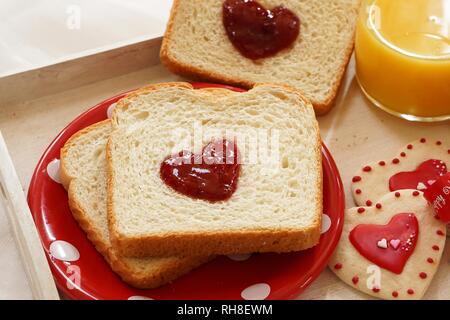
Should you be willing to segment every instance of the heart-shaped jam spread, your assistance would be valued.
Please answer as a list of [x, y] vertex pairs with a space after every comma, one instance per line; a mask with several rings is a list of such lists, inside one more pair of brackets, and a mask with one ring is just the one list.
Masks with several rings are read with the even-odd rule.
[[394, 191], [404, 189], [413, 189], [424, 190], [434, 183], [439, 178], [447, 173], [447, 169], [446, 165], [443, 161], [431, 159], [426, 161], [419, 165], [415, 171], [407, 172], [400, 172], [392, 176], [389, 181], [389, 187], [391, 191]]
[[221, 139], [212, 141], [203, 148], [201, 154], [196, 154], [189, 151], [180, 151], [177, 155], [169, 156], [162, 162], [160, 169], [160, 175], [162, 180], [169, 186], [176, 191], [187, 196], [198, 199], [207, 200], [211, 202], [221, 201], [229, 199], [236, 190], [240, 171], [239, 156], [239, 152], [236, 144], [225, 139]]
[[276, 7], [272, 10], [268, 10], [254, 0], [225, 0], [223, 4], [223, 23], [228, 37], [236, 49], [244, 56], [254, 60], [271, 56], [288, 47], [295, 41], [299, 34], [300, 30], [300, 20], [294, 13], [286, 8], [280, 6]]
[[378, 266], [397, 274], [401, 273], [407, 261], [415, 249], [419, 233], [419, 225], [416, 216], [412, 213], [401, 213], [394, 215], [387, 225], [380, 225], [362, 224], [355, 227], [349, 234], [349, 239], [352, 244], [361, 255]]

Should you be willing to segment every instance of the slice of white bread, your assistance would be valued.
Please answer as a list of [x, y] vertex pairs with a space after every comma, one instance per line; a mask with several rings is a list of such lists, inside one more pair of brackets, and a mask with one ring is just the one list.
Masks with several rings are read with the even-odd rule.
[[[322, 208], [322, 173], [319, 129], [311, 104], [295, 89], [263, 83], [244, 93], [234, 92], [224, 89], [210, 89], [194, 90], [189, 83], [169, 83], [150, 86], [139, 90], [118, 102], [112, 117], [114, 130], [107, 144], [108, 180], [108, 211], [111, 237], [115, 248], [123, 255], [138, 256], [180, 254], [198, 255], [203, 254], [233, 254], [255, 252], [286, 252], [307, 249], [317, 244], [320, 236]], [[229, 200], [216, 203], [191, 198], [176, 192], [164, 184], [160, 176], [160, 166], [165, 157], [187, 148], [176, 147], [180, 144], [180, 128], [192, 137], [199, 133], [194, 131], [193, 123], [201, 124], [204, 133], [196, 152], [200, 151], [202, 146], [211, 141], [206, 132], [212, 129], [220, 130], [212, 135], [216, 138], [223, 138], [225, 129], [258, 134], [256, 130], [271, 130], [279, 135], [279, 147], [271, 150], [279, 150], [278, 160], [267, 165], [264, 157], [257, 158], [257, 164], [242, 164], [237, 189]], [[239, 151], [250, 150], [249, 140], [237, 140]], [[193, 149], [190, 138], [188, 148]]]
[[78, 132], [69, 139], [61, 150], [61, 167], [60, 174], [63, 185], [68, 190], [69, 204], [74, 217], [96, 248], [105, 258], [115, 272], [127, 283], [138, 288], [154, 288], [171, 281], [211, 258], [205, 257], [172, 257], [137, 259], [120, 257], [111, 246], [107, 221], [106, 200], [106, 174], [105, 151], [106, 142], [111, 130], [110, 120], [106, 120], [90, 126]]
[[292, 47], [279, 52], [274, 56], [254, 61], [243, 56], [237, 51], [229, 40], [222, 22], [222, 9], [223, 1], [215, 0], [174, 0], [173, 6], [161, 50], [161, 61], [172, 71], [182, 75], [222, 82], [251, 88], [255, 83], [267, 82], [290, 85], [302, 91], [307, 98], [311, 100], [317, 114], [324, 114], [332, 107], [347, 65], [353, 51], [354, 35], [360, 0], [308, 0], [304, 1], [292, 0], [257, 0], [268, 9], [282, 5], [296, 14], [300, 20], [300, 34]]

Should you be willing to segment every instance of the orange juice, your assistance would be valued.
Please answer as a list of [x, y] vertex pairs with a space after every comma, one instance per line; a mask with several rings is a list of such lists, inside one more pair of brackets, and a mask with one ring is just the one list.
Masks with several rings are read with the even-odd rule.
[[361, 87], [365, 93], [374, 104], [389, 112], [410, 120], [429, 121], [450, 120], [450, 0], [365, 0], [361, 9], [356, 35], [355, 51], [356, 57], [357, 77]]

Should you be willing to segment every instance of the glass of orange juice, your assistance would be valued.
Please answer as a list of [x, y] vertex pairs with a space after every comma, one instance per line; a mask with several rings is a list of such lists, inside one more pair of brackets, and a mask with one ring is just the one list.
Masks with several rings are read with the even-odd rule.
[[390, 113], [409, 120], [418, 121], [442, 121], [450, 119], [450, 0], [365, 0], [362, 5], [356, 33], [355, 49], [357, 78], [361, 88], [368, 98], [378, 107]]

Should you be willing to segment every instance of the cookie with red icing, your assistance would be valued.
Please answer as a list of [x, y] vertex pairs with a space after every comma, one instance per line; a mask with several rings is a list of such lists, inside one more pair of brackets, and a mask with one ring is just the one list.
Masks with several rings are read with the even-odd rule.
[[439, 177], [450, 171], [450, 146], [441, 141], [423, 138], [409, 144], [392, 157], [387, 159], [378, 161], [364, 165], [358, 171], [352, 178], [351, 188], [353, 197], [357, 206], [375, 206], [380, 198], [387, 193], [399, 190], [408, 189], [413, 189], [421, 191], [426, 189]]
[[425, 293], [438, 267], [444, 247], [446, 238], [446, 230], [445, 225], [434, 217], [432, 208], [428, 204], [420, 191], [407, 189], [389, 193], [379, 199], [376, 205], [368, 207], [358, 207], [347, 210], [341, 239], [329, 263], [329, 267], [339, 278], [352, 287], [370, 295], [384, 299], [420, 299]]

